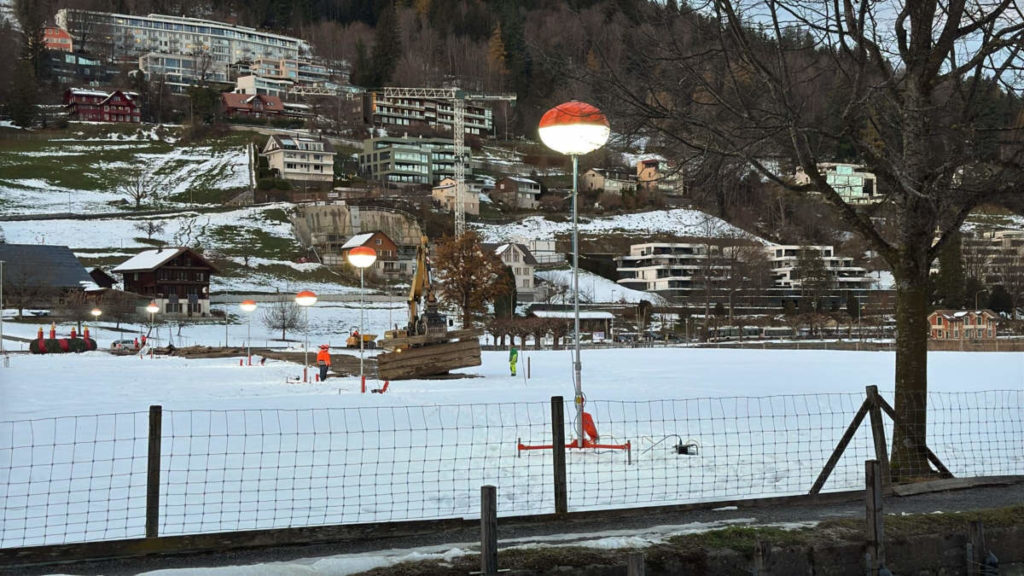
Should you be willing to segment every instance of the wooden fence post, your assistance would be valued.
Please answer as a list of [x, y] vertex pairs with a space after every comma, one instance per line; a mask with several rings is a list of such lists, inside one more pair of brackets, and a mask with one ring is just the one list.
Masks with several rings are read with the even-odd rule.
[[[885, 432], [882, 416], [881, 403], [877, 386], [866, 386], [867, 398], [870, 404], [869, 415], [876, 459], [880, 466], [880, 474], [883, 489], [887, 495], [891, 493], [891, 479]], [[898, 424], [894, 420], [894, 427]]]
[[884, 516], [882, 496], [882, 474], [880, 462], [876, 460], [866, 460], [865, 465], [865, 476], [866, 532], [867, 548], [871, 558], [870, 568], [873, 573], [885, 563], [884, 535]]
[[146, 538], [156, 538], [159, 534], [159, 509], [160, 487], [161, 446], [162, 430], [162, 406], [154, 405], [149, 408], [149, 428], [147, 466], [146, 524]]
[[967, 567], [966, 574], [969, 576], [977, 576], [982, 574], [981, 567], [986, 555], [985, 542], [984, 527], [982, 522], [977, 520], [968, 522], [968, 537], [969, 553], [967, 557]]
[[485, 576], [497, 574], [497, 520], [496, 497], [496, 487], [492, 485], [483, 485], [481, 489], [481, 555], [480, 559], [481, 573]]
[[564, 399], [560, 396], [551, 397], [551, 405], [553, 472], [555, 508], [555, 513], [560, 515], [567, 514], [568, 510], [567, 499], [566, 465], [564, 417]]
[[646, 576], [645, 559], [645, 555], [641, 552], [633, 552], [628, 555], [627, 564], [627, 576]]

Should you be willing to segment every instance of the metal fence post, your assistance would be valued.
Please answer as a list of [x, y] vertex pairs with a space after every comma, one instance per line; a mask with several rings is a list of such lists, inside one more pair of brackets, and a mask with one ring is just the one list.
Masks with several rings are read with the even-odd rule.
[[159, 534], [159, 513], [160, 479], [162, 420], [162, 406], [154, 405], [149, 408], [149, 428], [147, 466], [146, 520], [146, 538], [156, 538]]
[[496, 497], [496, 487], [492, 485], [483, 485], [481, 489], [481, 572], [485, 576], [497, 574], [497, 520]]
[[560, 396], [551, 397], [552, 447], [552, 454], [555, 509], [555, 514], [567, 514], [568, 510], [567, 499], [566, 465], [564, 417], [564, 399]]

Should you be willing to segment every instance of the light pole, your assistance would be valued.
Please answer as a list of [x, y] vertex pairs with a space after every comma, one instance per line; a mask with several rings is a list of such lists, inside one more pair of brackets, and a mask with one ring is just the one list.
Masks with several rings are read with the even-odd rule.
[[309, 322], [308, 312], [309, 308], [317, 302], [317, 297], [315, 293], [309, 290], [299, 291], [294, 301], [305, 309], [305, 325], [304, 360], [303, 381], [308, 383], [308, 344]]
[[365, 392], [364, 359], [363, 361], [364, 345], [363, 327], [364, 317], [364, 305], [363, 301], [364, 289], [364, 271], [375, 262], [377, 255], [373, 248], [365, 246], [358, 246], [351, 249], [348, 254], [347, 258], [350, 264], [359, 269], [360, 273], [360, 313], [359, 336], [360, 369], [361, 389]]
[[251, 323], [252, 313], [256, 310], [257, 306], [256, 302], [252, 300], [243, 300], [240, 305], [241, 310], [247, 313], [248, 318], [247, 335], [247, 363], [251, 366]]
[[592, 105], [577, 101], [571, 101], [559, 105], [546, 112], [541, 119], [538, 128], [540, 138], [546, 146], [557, 152], [571, 157], [573, 173], [572, 208], [573, 290], [574, 328], [574, 373], [575, 403], [577, 411], [576, 427], [577, 447], [582, 448], [584, 444], [583, 429], [583, 400], [581, 378], [579, 300], [579, 280], [578, 276], [579, 258], [578, 235], [578, 174], [579, 156], [598, 149], [606, 143], [610, 134], [609, 124], [603, 113]]
[[155, 301], [151, 301], [149, 305], [147, 305], [146, 309], [150, 316], [149, 329], [147, 336], [147, 339], [152, 332], [154, 320], [154, 315], [159, 309], [159, 307]]

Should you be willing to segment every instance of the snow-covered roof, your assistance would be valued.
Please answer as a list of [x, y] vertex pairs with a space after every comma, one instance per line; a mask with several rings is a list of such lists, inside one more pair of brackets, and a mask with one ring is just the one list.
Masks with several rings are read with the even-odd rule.
[[[574, 318], [574, 311], [548, 310], [531, 310], [532, 314], [537, 317], [543, 318], [566, 319], [570, 319]], [[579, 316], [581, 320], [592, 319], [609, 320], [614, 319], [614, 314], [604, 311], [580, 311]]]
[[78, 88], [70, 88], [70, 92], [75, 95], [88, 96], [101, 97], [105, 98], [110, 94], [106, 93], [108, 92], [95, 90]]
[[508, 176], [508, 179], [515, 182], [526, 183], [528, 184], [539, 185], [539, 183], [531, 179], [519, 176]]
[[128, 260], [115, 267], [112, 271], [120, 273], [132, 271], [147, 271], [152, 270], [170, 260], [186, 249], [184, 248], [164, 248], [160, 249], [142, 251]]
[[345, 250], [361, 246], [368, 242], [373, 235], [373, 233], [362, 233], [364, 234], [359, 234], [352, 237], [342, 245], [341, 249]]

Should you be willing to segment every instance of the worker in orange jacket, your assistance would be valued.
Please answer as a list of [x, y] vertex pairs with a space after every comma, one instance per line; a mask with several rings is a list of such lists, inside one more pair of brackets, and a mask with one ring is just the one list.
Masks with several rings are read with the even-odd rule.
[[331, 360], [329, 350], [329, 345], [324, 344], [320, 346], [316, 359], [320, 372], [320, 381], [326, 381], [328, 370], [331, 365]]

